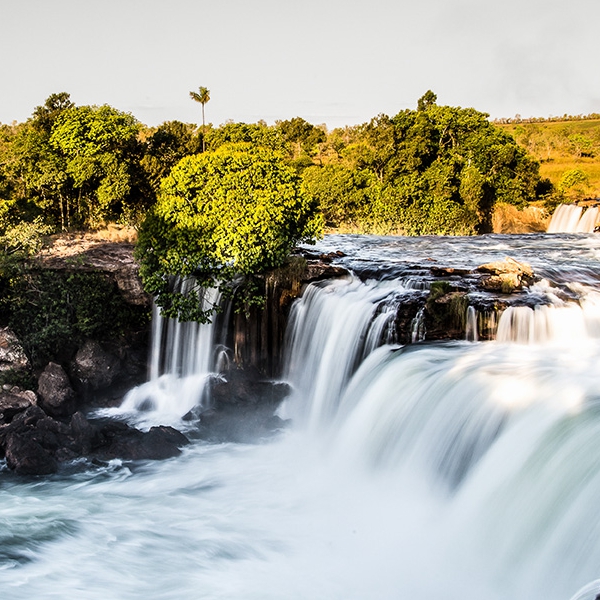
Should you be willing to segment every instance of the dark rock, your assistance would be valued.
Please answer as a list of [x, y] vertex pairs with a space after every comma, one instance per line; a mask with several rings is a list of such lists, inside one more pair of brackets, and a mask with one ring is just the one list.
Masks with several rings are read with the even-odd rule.
[[91, 452], [93, 440], [96, 433], [95, 429], [81, 412], [77, 411], [71, 418], [69, 427], [73, 443], [73, 449], [77, 451], [79, 455], [87, 455]]
[[73, 362], [71, 369], [72, 375], [77, 386], [86, 391], [95, 391], [109, 387], [120, 373], [120, 363], [119, 359], [105, 351], [96, 340], [86, 340], [83, 345], [78, 351]]
[[258, 371], [254, 369], [237, 369], [233, 368], [211, 379], [208, 384], [208, 397], [211, 408], [203, 410], [198, 416], [194, 411], [189, 418], [199, 418], [199, 433], [201, 438], [219, 442], [231, 441], [236, 442], [249, 442], [272, 435], [283, 426], [283, 422], [273, 414], [277, 407], [290, 392], [290, 386], [286, 383], [262, 379]]
[[118, 458], [124, 460], [159, 460], [174, 457], [181, 453], [180, 446], [189, 443], [185, 436], [171, 427], [153, 427], [146, 433], [122, 424], [111, 423], [100, 430], [100, 439], [104, 440], [103, 444], [94, 450], [95, 457], [101, 460], [109, 460]]
[[273, 406], [278, 405], [290, 392], [290, 387], [287, 383], [262, 379], [257, 371], [253, 369], [237, 369], [233, 368], [216, 377], [211, 378], [208, 385], [208, 394], [213, 407], [217, 409], [234, 405], [238, 406], [259, 405], [259, 404]]
[[16, 433], [12, 433], [7, 438], [6, 443], [5, 454], [8, 467], [20, 475], [45, 475], [55, 473], [58, 467], [57, 462], [49, 451], [44, 448], [36, 441], [30, 437]]
[[65, 370], [60, 365], [51, 362], [47, 366], [38, 379], [38, 386], [39, 404], [47, 414], [58, 417], [71, 415], [75, 410], [75, 394]]
[[9, 392], [4, 390], [0, 391], [0, 423], [4, 422], [8, 422], [17, 414], [36, 404], [37, 398], [34, 392], [30, 390], [22, 390], [17, 387], [11, 387]]

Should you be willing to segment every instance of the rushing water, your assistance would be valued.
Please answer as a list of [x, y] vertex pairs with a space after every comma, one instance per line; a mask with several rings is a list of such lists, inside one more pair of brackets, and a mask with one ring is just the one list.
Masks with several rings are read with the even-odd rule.
[[587, 208], [584, 213], [583, 207], [575, 205], [563, 205], [558, 206], [553, 214], [547, 229], [548, 233], [559, 233], [563, 232], [572, 233], [593, 233], [600, 214], [598, 207], [594, 206]]
[[[358, 276], [309, 286], [291, 314], [285, 376], [295, 391], [279, 410], [292, 424], [277, 437], [252, 444], [192, 444], [177, 458], [161, 462], [86, 467], [40, 480], [24, 480], [0, 472], [0, 591], [7, 600], [38, 598], [116, 599], [339, 600], [427, 600], [438, 597], [460, 600], [594, 600], [600, 589], [600, 427], [600, 239], [593, 235], [533, 235], [468, 238], [385, 238], [332, 235], [319, 244], [318, 251], [343, 250], [347, 255], [336, 260]], [[497, 341], [395, 344], [393, 310], [407, 295], [426, 292], [424, 265], [471, 267], [508, 255], [531, 263], [546, 280], [529, 293], [539, 300], [539, 307], [515, 306], [501, 316]], [[218, 332], [208, 327], [182, 330], [157, 320], [151, 380], [126, 398], [120, 413], [143, 425], [167, 421], [186, 428], [180, 417], [202, 399], [203, 380], [218, 360]], [[477, 339], [472, 314], [470, 339]]]

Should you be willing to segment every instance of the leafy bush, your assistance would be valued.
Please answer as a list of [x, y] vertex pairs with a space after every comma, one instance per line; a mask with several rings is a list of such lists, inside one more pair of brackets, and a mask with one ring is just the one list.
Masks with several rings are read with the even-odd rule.
[[[222, 146], [215, 151], [185, 158], [177, 164], [163, 181], [157, 203], [140, 227], [136, 254], [141, 263], [140, 272], [146, 291], [153, 295], [165, 314], [187, 320], [207, 321], [212, 311], [201, 308], [202, 288], [217, 285], [227, 291], [239, 275], [251, 282], [244, 299], [251, 302], [258, 300], [251, 281], [254, 275], [282, 265], [293, 247], [300, 241], [308, 241], [320, 234], [322, 223], [316, 202], [302, 190], [300, 178], [279, 154], [267, 148], [239, 144]], [[194, 277], [199, 286], [185, 294], [170, 289], [173, 276], [184, 278]]]

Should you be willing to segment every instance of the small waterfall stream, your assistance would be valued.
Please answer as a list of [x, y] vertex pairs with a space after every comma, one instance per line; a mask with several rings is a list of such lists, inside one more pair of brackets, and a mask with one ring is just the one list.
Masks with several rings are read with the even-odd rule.
[[575, 205], [560, 204], [556, 209], [548, 226], [547, 233], [593, 233], [600, 216], [600, 212], [597, 206], [589, 207], [583, 213], [583, 207]]

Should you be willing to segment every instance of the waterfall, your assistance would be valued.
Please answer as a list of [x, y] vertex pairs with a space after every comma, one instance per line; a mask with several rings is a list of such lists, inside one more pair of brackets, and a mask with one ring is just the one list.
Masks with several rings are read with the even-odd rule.
[[[288, 327], [287, 346], [288, 350], [284, 378], [292, 383], [296, 397], [304, 399], [295, 406], [310, 407], [302, 416], [296, 412], [293, 416], [305, 419], [314, 426], [335, 411], [335, 401], [341, 395], [349, 379], [360, 363], [382, 344], [393, 344], [396, 340], [396, 322], [397, 310], [403, 299], [412, 295], [416, 287], [414, 282], [399, 280], [364, 283], [354, 277], [310, 284], [301, 298], [293, 306]], [[413, 337], [417, 338], [422, 328], [419, 313], [413, 321]], [[295, 404], [288, 402], [287, 406]]]
[[[149, 362], [149, 381], [130, 390], [126, 395], [120, 407], [103, 412], [111, 415], [120, 414], [127, 415], [142, 427], [165, 423], [179, 425], [181, 418], [191, 410], [203, 404], [206, 379], [222, 359], [216, 340], [217, 333], [215, 328], [216, 310], [220, 301], [220, 292], [215, 288], [203, 290], [201, 298], [203, 310], [213, 310], [212, 318], [210, 323], [183, 322], [162, 316], [159, 308], [154, 304], [153, 312], [151, 346]], [[178, 290], [185, 294], [195, 283], [189, 279], [176, 283]]]
[[593, 233], [595, 229], [596, 223], [598, 221], [599, 211], [598, 207], [589, 207], [583, 212], [582, 206], [561, 204], [557, 207], [547, 228], [547, 233], [558, 233], [562, 232], [573, 233]]
[[[519, 598], [568, 596], [598, 574], [600, 523], [596, 500], [600, 495], [600, 386], [595, 372], [600, 361], [597, 293], [590, 291], [579, 303], [560, 303], [535, 307], [508, 307], [499, 320], [497, 341], [474, 344], [466, 342], [400, 345], [389, 343], [392, 322], [380, 305], [389, 303], [390, 281], [383, 287], [351, 280], [313, 284], [295, 306], [290, 326], [287, 377], [296, 390], [285, 411], [311, 430], [326, 432], [329, 447], [339, 464], [361, 465], [368, 470], [384, 469], [408, 481], [425, 476], [432, 488], [447, 498], [448, 522], [460, 537], [470, 531], [468, 545], [474, 554], [485, 554], [498, 577], [513, 577], [517, 587], [507, 597]], [[471, 310], [467, 315], [469, 338], [475, 339], [477, 314]]]

